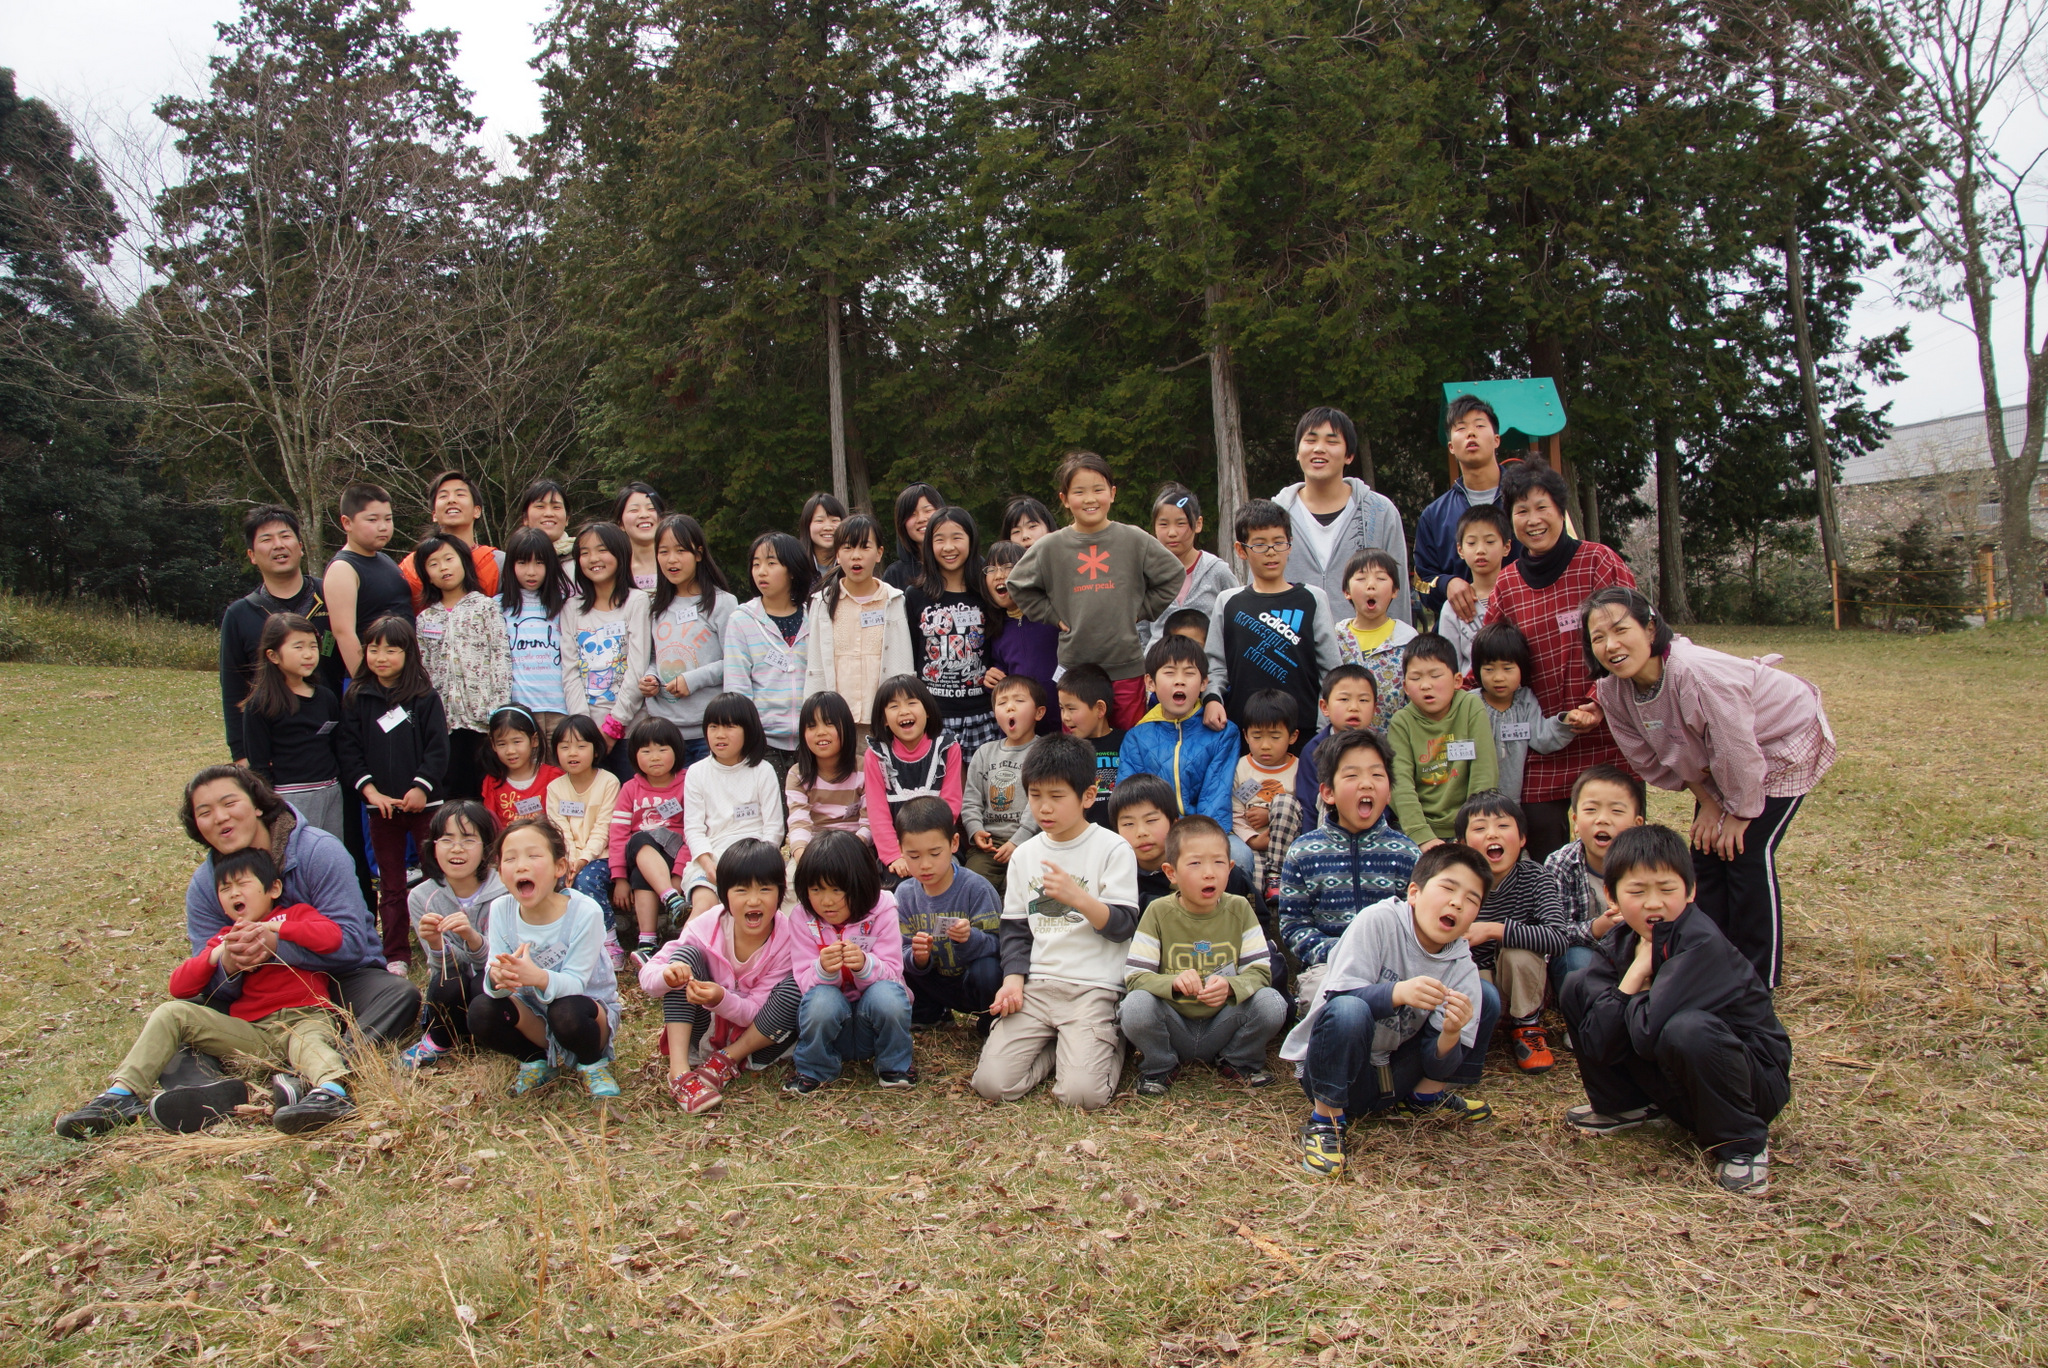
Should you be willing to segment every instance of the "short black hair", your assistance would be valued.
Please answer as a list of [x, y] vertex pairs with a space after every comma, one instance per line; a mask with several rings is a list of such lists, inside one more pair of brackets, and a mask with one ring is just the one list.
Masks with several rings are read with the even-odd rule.
[[1010, 540], [1002, 539], [992, 543], [984, 550], [984, 567], [1010, 567], [1020, 563], [1027, 549]]
[[1070, 490], [1072, 480], [1085, 471], [1098, 474], [1112, 490], [1116, 487], [1117, 481], [1107, 461], [1095, 452], [1083, 450], [1070, 450], [1062, 459], [1055, 471], [1055, 486], [1063, 496]]
[[593, 769], [600, 767], [610, 748], [610, 742], [604, 735], [600, 725], [596, 719], [580, 713], [573, 713], [566, 716], [556, 726], [550, 739], [551, 753], [558, 754], [562, 739], [567, 736], [579, 736], [593, 745]]
[[945, 730], [945, 721], [935, 697], [919, 676], [914, 674], [900, 674], [885, 679], [877, 686], [873, 698], [870, 723], [871, 736], [881, 743], [892, 734], [887, 719], [887, 706], [897, 700], [907, 698], [918, 703], [925, 713], [924, 735], [935, 742], [940, 740]]
[[1570, 806], [1575, 807], [1584, 788], [1591, 783], [1604, 783], [1623, 788], [1630, 793], [1638, 816], [1647, 816], [1647, 795], [1646, 784], [1642, 779], [1611, 763], [1600, 763], [1588, 767], [1575, 779], [1570, 796]]
[[1355, 663], [1344, 663], [1327, 672], [1323, 677], [1319, 693], [1320, 701], [1328, 702], [1338, 683], [1364, 681], [1371, 690], [1377, 706], [1378, 692], [1377, 680], [1369, 669]]
[[517, 567], [525, 562], [543, 566], [541, 586], [535, 592], [544, 614], [551, 622], [576, 591], [551, 540], [541, 529], [523, 526], [513, 530], [505, 545], [499, 595], [500, 604], [507, 614], [515, 617], [523, 609], [525, 590], [518, 579]]
[[753, 562], [765, 546], [771, 551], [777, 563], [783, 566], [788, 573], [792, 605], [800, 615], [819, 577], [815, 562], [802, 542], [784, 532], [766, 532], [757, 536], [750, 545], [748, 553], [748, 576], [751, 580]]
[[842, 771], [831, 781], [836, 783], [859, 771], [862, 762], [856, 752], [856, 726], [848, 703], [838, 692], [826, 690], [813, 694], [804, 700], [800, 712], [797, 737], [797, 768], [800, 785], [806, 789], [814, 788], [821, 780], [818, 757], [805, 738], [810, 729], [821, 721], [833, 727], [839, 738], [838, 762]]
[[1183, 607], [1168, 614], [1161, 622], [1161, 631], [1164, 636], [1181, 633], [1192, 627], [1206, 639], [1210, 624], [1209, 615], [1201, 609], [1190, 607]]
[[776, 888], [778, 907], [787, 890], [786, 867], [778, 847], [761, 839], [747, 838], [735, 842], [716, 860], [715, 884], [720, 905], [729, 905], [731, 889], [747, 885], [766, 885]]
[[1015, 496], [1006, 503], [1000, 521], [1000, 534], [997, 540], [1008, 541], [1020, 522], [1028, 520], [1037, 522], [1049, 531], [1058, 529], [1057, 519], [1044, 503], [1032, 496]]
[[1607, 676], [1608, 672], [1593, 650], [1590, 637], [1590, 617], [1595, 610], [1604, 607], [1620, 607], [1651, 634], [1651, 655], [1660, 660], [1668, 657], [1673, 637], [1669, 623], [1636, 588], [1617, 585], [1597, 590], [1585, 600], [1580, 609], [1580, 631], [1582, 648], [1591, 678], [1598, 680]]
[[1570, 512], [1570, 491], [1562, 475], [1545, 463], [1533, 461], [1515, 461], [1504, 469], [1498, 500], [1512, 516], [1514, 508], [1536, 491], [1545, 492], [1560, 512]]
[[672, 749], [675, 767], [673, 774], [680, 776], [684, 769], [685, 741], [678, 726], [668, 718], [657, 716], [644, 716], [634, 724], [626, 739], [627, 759], [637, 776], [639, 772], [639, 752], [647, 746], [667, 746]]
[[1469, 823], [1476, 818], [1484, 816], [1505, 816], [1513, 819], [1525, 842], [1528, 835], [1528, 826], [1525, 812], [1520, 803], [1495, 790], [1486, 790], [1468, 799], [1458, 810], [1453, 818], [1455, 837], [1459, 842], [1464, 840]]
[[473, 504], [480, 506], [481, 502], [476, 486], [469, 476], [457, 469], [448, 469], [438, 473], [429, 481], [426, 492], [427, 503], [430, 507], [437, 498], [441, 488], [450, 483], [460, 482], [468, 492]]
[[748, 766], [759, 764], [765, 759], [768, 748], [763, 724], [756, 706], [751, 698], [740, 692], [722, 692], [710, 701], [703, 716], [703, 726], [736, 726], [742, 729], [744, 738], [740, 764]]
[[1227, 853], [1229, 844], [1228, 835], [1219, 823], [1204, 814], [1189, 814], [1173, 822], [1164, 843], [1163, 862], [1178, 865], [1180, 852], [1189, 840], [1209, 837], [1222, 842]]
[[1496, 663], [1512, 663], [1519, 668], [1522, 687], [1533, 688], [1536, 683], [1532, 649], [1525, 635], [1510, 621], [1489, 622], [1477, 632], [1471, 644], [1471, 663], [1475, 675], [1486, 665]]
[[881, 893], [880, 871], [870, 847], [855, 834], [840, 830], [825, 830], [807, 844], [797, 862], [795, 873], [796, 896], [807, 912], [817, 915], [811, 903], [811, 892], [818, 887], [836, 889], [846, 896], [850, 911], [849, 921], [860, 922], [873, 912]]
[[427, 562], [444, 547], [457, 555], [462, 572], [462, 585], [466, 593], [481, 592], [471, 548], [459, 538], [435, 531], [422, 538], [410, 556], [415, 573], [429, 602], [435, 602], [433, 595], [438, 593], [429, 580], [426, 571]]
[[252, 508], [244, 518], [242, 524], [242, 532], [247, 546], [252, 550], [257, 535], [263, 528], [273, 524], [284, 524], [297, 537], [302, 538], [301, 524], [296, 514], [291, 510], [278, 504], [262, 504]]
[[361, 513], [364, 508], [373, 503], [392, 503], [390, 495], [381, 487], [363, 482], [349, 484], [343, 489], [338, 502], [339, 517], [349, 520]]
[[1366, 568], [1376, 568], [1386, 574], [1391, 583], [1398, 592], [1401, 581], [1400, 565], [1391, 554], [1378, 548], [1368, 547], [1353, 554], [1346, 564], [1341, 583], [1347, 593], [1352, 578]]
[[1310, 409], [1298, 420], [1294, 437], [1294, 447], [1298, 450], [1302, 438], [1313, 428], [1327, 422], [1332, 425], [1345, 442], [1347, 468], [1350, 459], [1357, 454], [1359, 446], [1357, 431], [1354, 423], [1342, 410], [1328, 406], [1318, 406]]
[[1443, 842], [1421, 853], [1411, 871], [1410, 884], [1420, 888], [1452, 865], [1462, 866], [1479, 877], [1483, 896], [1491, 892], [1494, 880], [1490, 866], [1476, 850], [1455, 842]]
[[1317, 749], [1316, 760], [1317, 781], [1320, 788], [1334, 789], [1334, 779], [1344, 757], [1354, 751], [1362, 748], [1374, 751], [1382, 761], [1390, 779], [1394, 768], [1393, 753], [1387, 740], [1377, 732], [1362, 728], [1332, 734], [1326, 737]]
[[1681, 876], [1689, 896], [1698, 888], [1695, 867], [1685, 839], [1670, 828], [1660, 825], [1644, 825], [1627, 828], [1616, 836], [1605, 857], [1603, 881], [1611, 897], [1627, 874], [1640, 870], [1667, 870]]
[[1402, 667], [1404, 676], [1418, 661], [1435, 661], [1444, 665], [1455, 675], [1461, 674], [1455, 645], [1446, 638], [1434, 632], [1424, 632], [1414, 637], [1403, 650]]
[[1147, 649], [1143, 666], [1144, 674], [1150, 677], [1169, 664], [1192, 664], [1198, 669], [1205, 681], [1208, 675], [1208, 662], [1205, 648], [1179, 635], [1164, 633]]
[[1028, 792], [1031, 785], [1055, 782], [1065, 783], [1078, 796], [1085, 800], [1093, 791], [1096, 778], [1096, 751], [1088, 741], [1069, 735], [1053, 735], [1040, 739], [1026, 754], [1021, 770], [1020, 781]]
[[1091, 663], [1084, 663], [1065, 670], [1061, 674], [1056, 685], [1057, 691], [1072, 694], [1087, 708], [1099, 704], [1107, 705], [1114, 709], [1114, 686], [1107, 673], [1101, 666]]
[[500, 782], [508, 780], [509, 771], [492, 744], [498, 731], [506, 730], [525, 734], [533, 743], [535, 765], [550, 763], [548, 742], [534, 713], [521, 704], [508, 703], [495, 710], [488, 718], [485, 729], [485, 742], [480, 749], [479, 760], [486, 774]]
[[1034, 707], [1043, 708], [1047, 706], [1046, 692], [1043, 684], [1036, 677], [1020, 674], [1009, 674], [988, 692], [992, 701], [1006, 691], [1025, 690]]
[[1246, 543], [1252, 531], [1268, 528], [1278, 528], [1289, 533], [1291, 539], [1291, 523], [1288, 513], [1277, 503], [1268, 499], [1252, 499], [1238, 510], [1233, 531], [1235, 539], [1240, 544]]
[[1499, 419], [1493, 407], [1486, 401], [1471, 393], [1465, 393], [1454, 398], [1449, 404], [1445, 420], [1446, 431], [1454, 427], [1463, 417], [1475, 412], [1483, 414], [1488, 420], [1496, 436], [1501, 433]]
[[1108, 816], [1112, 826], [1122, 812], [1136, 806], [1153, 806], [1171, 821], [1178, 821], [1181, 815], [1179, 803], [1172, 785], [1162, 777], [1148, 773], [1139, 773], [1129, 777], [1116, 784], [1108, 799]]
[[228, 855], [216, 856], [213, 862], [214, 884], [217, 889], [246, 873], [254, 876], [265, 890], [281, 882], [281, 876], [269, 852], [260, 848], [251, 846]]
[[1300, 730], [1299, 707], [1293, 695], [1278, 689], [1263, 689], [1253, 693], [1246, 699], [1239, 721], [1240, 730], [1280, 725], [1291, 731]]
[[445, 883], [445, 877], [438, 862], [436, 842], [458, 821], [466, 822], [483, 842], [485, 854], [477, 872], [480, 879], [488, 880], [489, 874], [487, 860], [500, 835], [497, 820], [482, 803], [472, 799], [459, 799], [443, 802], [429, 821], [428, 838], [418, 851], [418, 863], [423, 875], [436, 882]]
[[1470, 527], [1479, 524], [1484, 524], [1493, 528], [1499, 536], [1504, 546], [1511, 546], [1514, 540], [1511, 520], [1497, 502], [1469, 506], [1459, 517], [1456, 524], [1454, 540], [1460, 540]]
[[542, 477], [534, 480], [521, 492], [515, 505], [523, 518], [536, 503], [542, 502], [551, 496], [562, 502], [567, 513], [568, 496], [563, 486], [552, 478]]
[[958, 833], [957, 821], [950, 806], [941, 798], [927, 796], [913, 799], [905, 804], [895, 816], [894, 821], [899, 838], [920, 833], [939, 832], [951, 837]]

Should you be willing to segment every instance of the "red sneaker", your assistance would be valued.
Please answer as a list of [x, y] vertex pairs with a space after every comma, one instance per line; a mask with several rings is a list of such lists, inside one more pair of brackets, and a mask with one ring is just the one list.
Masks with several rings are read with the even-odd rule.
[[1548, 1071], [1556, 1064], [1545, 1033], [1540, 1026], [1531, 1025], [1513, 1028], [1511, 1035], [1516, 1063], [1523, 1072], [1534, 1074]]

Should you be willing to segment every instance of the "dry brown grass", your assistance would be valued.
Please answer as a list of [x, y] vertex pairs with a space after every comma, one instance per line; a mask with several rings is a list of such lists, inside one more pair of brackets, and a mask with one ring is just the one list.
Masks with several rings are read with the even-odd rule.
[[863, 1079], [790, 1103], [763, 1077], [739, 1084], [721, 1118], [688, 1123], [639, 1075], [652, 1016], [631, 1016], [622, 1048], [628, 1095], [604, 1117], [563, 1087], [524, 1103], [502, 1098], [509, 1064], [471, 1061], [412, 1088], [366, 1071], [361, 1120], [307, 1144], [247, 1124], [197, 1138], [138, 1133], [81, 1150], [50, 1137], [49, 1117], [95, 1090], [182, 948], [180, 905], [191, 851], [169, 822], [178, 782], [219, 747], [207, 680], [191, 675], [0, 666], [0, 852], [18, 872], [0, 989], [5, 1191], [0, 1246], [0, 1362], [138, 1363], [1208, 1364], [2031, 1363], [2043, 1360], [2044, 1108], [2040, 1080], [2048, 974], [2036, 840], [2048, 796], [2037, 703], [2048, 633], [2016, 630], [1923, 640], [1762, 631], [1702, 633], [1724, 649], [1777, 650], [1827, 691], [1844, 757], [1788, 843], [1793, 975], [1780, 1004], [1795, 1038], [1795, 1100], [1777, 1126], [1774, 1194], [1750, 1201], [1712, 1190], [1692, 1147], [1669, 1132], [1580, 1141], [1557, 1118], [1576, 1097], [1570, 1063], [1538, 1080], [1491, 1073], [1483, 1091], [1500, 1119], [1470, 1134], [1389, 1122], [1362, 1128], [1348, 1181], [1318, 1184], [1296, 1170], [1290, 1145], [1302, 1102], [1286, 1085], [1247, 1095], [1199, 1074], [1156, 1105], [1127, 1095], [1092, 1118], [1065, 1113], [1042, 1097], [994, 1108], [964, 1090], [973, 1037], [963, 1030], [918, 1038], [922, 1087], [888, 1096]]

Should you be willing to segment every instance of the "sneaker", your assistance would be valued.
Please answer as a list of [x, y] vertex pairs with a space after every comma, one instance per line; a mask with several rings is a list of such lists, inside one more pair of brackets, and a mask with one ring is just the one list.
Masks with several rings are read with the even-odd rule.
[[1250, 1068], [1240, 1068], [1227, 1062], [1219, 1062], [1216, 1067], [1217, 1074], [1225, 1080], [1237, 1082], [1249, 1088], [1262, 1088], [1271, 1084], [1274, 1076], [1263, 1064]]
[[432, 1041], [430, 1037], [423, 1035], [416, 1043], [399, 1054], [396, 1061], [401, 1071], [414, 1072], [434, 1066], [448, 1051]]
[[1769, 1189], [1769, 1150], [1765, 1148], [1750, 1156], [1733, 1157], [1715, 1160], [1715, 1182], [1724, 1190], [1743, 1195], [1764, 1195]]
[[826, 1085], [824, 1080], [814, 1079], [795, 1072], [783, 1083], [781, 1090], [785, 1096], [808, 1097], [823, 1089]]
[[559, 1072], [554, 1065], [544, 1060], [521, 1061], [516, 1077], [508, 1090], [508, 1095], [515, 1097], [522, 1096], [550, 1083], [558, 1077]]
[[1161, 1097], [1167, 1095], [1178, 1071], [1169, 1071], [1155, 1074], [1142, 1074], [1135, 1086], [1136, 1094], [1143, 1097]]
[[722, 1051], [714, 1051], [701, 1066], [669, 1081], [671, 1095], [686, 1114], [701, 1115], [716, 1109], [722, 1104], [722, 1089], [738, 1074], [738, 1067]]
[[1480, 1101], [1467, 1099], [1448, 1089], [1424, 1097], [1411, 1093], [1401, 1101], [1401, 1106], [1408, 1114], [1419, 1117], [1438, 1116], [1461, 1122], [1475, 1122], [1489, 1119], [1492, 1115], [1490, 1105]]
[[353, 1116], [357, 1110], [352, 1100], [323, 1087], [314, 1087], [298, 1102], [275, 1112], [271, 1123], [283, 1134], [298, 1134], [316, 1130]]
[[1636, 1128], [1661, 1118], [1661, 1109], [1654, 1105], [1650, 1105], [1609, 1115], [1598, 1112], [1588, 1103], [1569, 1108], [1564, 1116], [1569, 1124], [1586, 1133], [1597, 1135], [1607, 1135]]
[[1549, 1070], [1556, 1064], [1546, 1035], [1541, 1026], [1529, 1025], [1512, 1028], [1511, 1038], [1515, 1061], [1523, 1073], [1538, 1074]]
[[600, 1100], [607, 1100], [621, 1096], [621, 1090], [608, 1060], [602, 1060], [590, 1065], [577, 1064], [577, 1068], [583, 1077], [590, 1096]]
[[216, 1122], [233, 1116], [235, 1107], [248, 1101], [248, 1085], [239, 1078], [224, 1077], [214, 1082], [164, 1090], [151, 1101], [148, 1108], [151, 1117], [162, 1129], [175, 1133], [195, 1133]]
[[269, 1087], [270, 1098], [274, 1109], [281, 1109], [295, 1104], [303, 1098], [310, 1085], [302, 1078], [294, 1074], [279, 1072], [272, 1075]]
[[1322, 1177], [1340, 1177], [1345, 1170], [1344, 1141], [1337, 1119], [1313, 1112], [1300, 1129], [1303, 1170]]
[[78, 1109], [60, 1116], [55, 1123], [55, 1134], [68, 1139], [83, 1140], [107, 1133], [140, 1120], [149, 1110], [149, 1102], [138, 1095], [108, 1091], [99, 1095]]
[[906, 1089], [914, 1087], [917, 1082], [917, 1074], [915, 1069], [904, 1071], [877, 1071], [877, 1078], [879, 1086], [885, 1089]]
[[409, 975], [409, 962], [401, 959], [388, 960], [386, 966], [387, 972], [396, 977], [404, 978]]
[[635, 950], [627, 957], [636, 972], [643, 970], [659, 951], [657, 942], [648, 941], [637, 944]]
[[607, 938], [604, 944], [604, 952], [610, 966], [615, 974], [625, 965], [627, 957], [624, 951], [615, 938]]

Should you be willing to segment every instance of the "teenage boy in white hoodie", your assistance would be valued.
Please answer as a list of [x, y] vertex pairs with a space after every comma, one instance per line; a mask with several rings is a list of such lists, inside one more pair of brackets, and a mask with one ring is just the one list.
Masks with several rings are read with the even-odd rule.
[[1400, 514], [1391, 500], [1345, 472], [1359, 451], [1355, 426], [1344, 412], [1328, 406], [1310, 409], [1296, 425], [1296, 451], [1305, 480], [1285, 488], [1274, 498], [1291, 516], [1292, 548], [1285, 575], [1290, 582], [1318, 585], [1332, 603], [1345, 597], [1343, 571], [1357, 551], [1374, 547], [1390, 554], [1401, 572], [1390, 616], [1412, 626], [1407, 541]]

